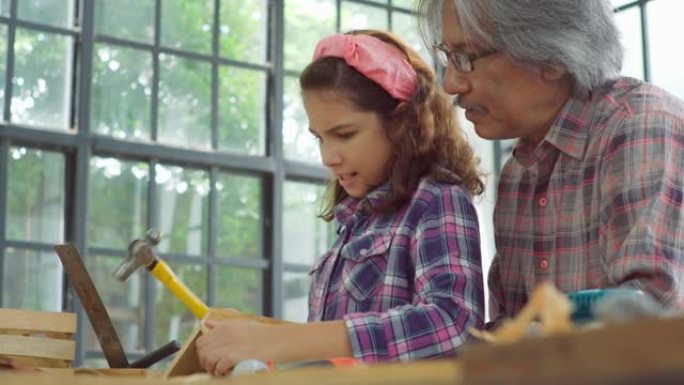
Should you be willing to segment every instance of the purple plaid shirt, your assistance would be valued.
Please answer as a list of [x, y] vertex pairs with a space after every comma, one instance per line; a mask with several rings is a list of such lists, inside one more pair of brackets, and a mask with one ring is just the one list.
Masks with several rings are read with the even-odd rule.
[[684, 307], [684, 103], [654, 86], [630, 78], [622, 78], [594, 91], [588, 101], [573, 97], [567, 102], [543, 141], [532, 149], [520, 140], [501, 174], [494, 220], [497, 252], [489, 273], [491, 317], [513, 317], [527, 301], [529, 293], [540, 281], [552, 281], [561, 291], [568, 292], [584, 289], [624, 286], [642, 290], [667, 305]]
[[477, 214], [468, 193], [459, 185], [438, 183], [425, 179], [419, 185], [410, 202], [394, 213], [386, 215], [376, 215], [369, 209], [380, 203], [389, 188], [386, 184], [373, 191], [361, 200], [348, 198], [335, 207], [335, 216], [340, 225], [338, 238], [331, 249], [320, 258], [311, 270], [312, 284], [309, 299], [309, 321], [345, 320], [354, 357], [369, 362], [392, 360], [408, 360], [436, 356], [452, 355], [466, 338], [468, 326], [482, 327], [484, 311], [483, 287]]

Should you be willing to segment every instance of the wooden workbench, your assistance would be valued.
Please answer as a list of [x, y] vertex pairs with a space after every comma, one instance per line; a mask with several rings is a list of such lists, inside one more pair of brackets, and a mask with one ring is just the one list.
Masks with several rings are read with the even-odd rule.
[[156, 378], [116, 377], [57, 374], [25, 374], [9, 371], [0, 372], [0, 385], [167, 385], [172, 384], [277, 385], [355, 385], [359, 384], [380, 385], [447, 385], [486, 385], [493, 384], [524, 385], [548, 384], [629, 385], [644, 384], [673, 385], [684, 384], [684, 317], [664, 320], [650, 320], [543, 338], [530, 339], [503, 345], [473, 345], [466, 347], [458, 359], [423, 361], [404, 364], [397, 363], [355, 368], [315, 368], [250, 375], [230, 378], [208, 378], [206, 374], [176, 377], [170, 379]]

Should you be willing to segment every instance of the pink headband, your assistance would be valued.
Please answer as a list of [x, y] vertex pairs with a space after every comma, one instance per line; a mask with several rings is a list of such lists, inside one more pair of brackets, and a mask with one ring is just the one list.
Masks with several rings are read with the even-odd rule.
[[369, 35], [353, 35], [339, 34], [327, 37], [320, 41], [316, 47], [313, 57], [314, 61], [322, 57], [336, 57], [343, 58], [347, 64], [378, 84], [392, 96], [397, 99], [404, 101], [410, 100], [417, 86], [417, 75], [415, 70], [406, 59], [403, 53], [393, 46], [381, 40]]

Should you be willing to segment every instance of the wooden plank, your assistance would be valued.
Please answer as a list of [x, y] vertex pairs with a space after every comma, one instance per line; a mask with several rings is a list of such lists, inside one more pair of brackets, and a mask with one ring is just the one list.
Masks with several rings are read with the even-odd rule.
[[[199, 326], [186, 341], [181, 349], [176, 355], [174, 359], [164, 373], [164, 378], [176, 376], [184, 376], [196, 373], [202, 373], [204, 372], [199, 363], [195, 346], [195, 342], [201, 334], [201, 329]], [[258, 322], [273, 324], [281, 324], [288, 322], [272, 318], [250, 314], [242, 313], [234, 309], [218, 308], [210, 308], [205, 318], [213, 320], [247, 319], [254, 320]]]
[[32, 357], [13, 355], [9, 355], [1, 354], [0, 358], [6, 358], [20, 364], [25, 367], [32, 368], [39, 368], [39, 370], [54, 368], [61, 370], [66, 370], [66, 368], [70, 368], [72, 359], [68, 360], [56, 359], [45, 358], [37, 357]]
[[465, 382], [472, 385], [507, 384], [511, 385], [574, 384], [636, 384], [655, 383], [680, 384], [684, 375], [684, 355], [681, 350], [684, 343], [684, 318], [663, 320], [650, 320], [621, 325], [612, 325], [601, 329], [589, 330], [550, 337], [529, 339], [514, 343], [498, 345], [479, 345], [466, 348], [460, 358], [464, 367]]
[[61, 340], [46, 338], [5, 335], [0, 335], [0, 355], [10, 355], [34, 357], [72, 361], [75, 355], [75, 342], [70, 340]]
[[176, 355], [171, 363], [165, 371], [163, 377], [166, 378], [177, 376], [186, 376], [195, 373], [202, 372], [195, 345], [197, 339], [201, 334], [201, 328], [197, 327], [193, 332], [181, 349]]
[[461, 372], [458, 363], [454, 360], [429, 360], [416, 362], [384, 364], [367, 367], [347, 368], [313, 368], [289, 371], [279, 371], [266, 374], [247, 375], [235, 377], [209, 377], [205, 374], [196, 374], [191, 376], [168, 379], [158, 378], [109, 378], [105, 376], [79, 375], [72, 376], [6, 373], [0, 371], [0, 384], [5, 385], [116, 385], [169, 385], [173, 384], [204, 385], [291, 385], [311, 384], [320, 385], [447, 385], [462, 385]]
[[50, 338], [66, 340], [68, 339], [72, 339], [74, 334], [72, 333], [65, 333], [47, 332], [31, 330], [9, 329], [0, 329], [0, 335], [30, 336], [37, 337]]
[[73, 335], [76, 331], [77, 325], [76, 314], [63, 312], [50, 312], [36, 311], [17, 309], [0, 308], [0, 329], [46, 332], [52, 332]]

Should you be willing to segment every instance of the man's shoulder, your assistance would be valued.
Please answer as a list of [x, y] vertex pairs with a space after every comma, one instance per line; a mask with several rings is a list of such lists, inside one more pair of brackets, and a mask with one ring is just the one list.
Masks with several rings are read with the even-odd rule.
[[658, 86], [636, 79], [626, 77], [622, 77], [614, 81], [608, 83], [597, 92], [601, 97], [601, 103], [605, 106], [604, 110], [611, 116], [615, 115], [627, 118], [644, 114], [657, 114], [661, 112], [671, 116], [673, 119], [684, 120], [684, 101]]

